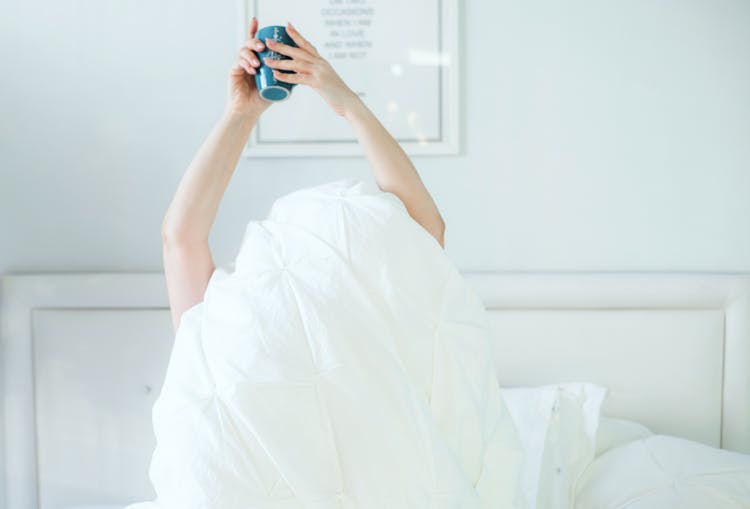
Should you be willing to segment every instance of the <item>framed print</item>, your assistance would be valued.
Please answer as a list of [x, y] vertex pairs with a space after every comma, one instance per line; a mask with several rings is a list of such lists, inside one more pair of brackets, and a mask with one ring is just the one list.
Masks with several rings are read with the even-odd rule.
[[[332, 66], [343, 80], [362, 100], [409, 155], [458, 154], [458, 0], [247, 0], [239, 0], [239, 33], [243, 42], [247, 37], [250, 19], [254, 14], [258, 19], [259, 29], [270, 25], [286, 25], [289, 20]], [[300, 84], [294, 88], [290, 97], [274, 104], [264, 112], [252, 132], [244, 154], [255, 157], [338, 156], [362, 155], [363, 151], [348, 121], [334, 112], [323, 98], [308, 85]]]

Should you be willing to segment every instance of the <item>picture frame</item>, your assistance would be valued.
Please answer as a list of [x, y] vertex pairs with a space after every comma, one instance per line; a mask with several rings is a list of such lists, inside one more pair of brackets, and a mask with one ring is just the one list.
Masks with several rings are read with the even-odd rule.
[[[270, 25], [286, 25], [289, 20], [316, 48], [321, 56], [327, 59], [342, 79], [363, 101], [408, 155], [450, 155], [459, 153], [459, 106], [458, 0], [418, 0], [406, 3], [393, 0], [238, 0], [238, 33], [242, 44], [247, 38], [251, 17], [258, 16], [258, 29]], [[298, 84], [288, 99], [274, 104], [264, 112], [252, 132], [243, 153], [244, 157], [315, 157], [362, 156], [363, 151], [347, 119], [335, 113], [317, 91], [305, 84]]]

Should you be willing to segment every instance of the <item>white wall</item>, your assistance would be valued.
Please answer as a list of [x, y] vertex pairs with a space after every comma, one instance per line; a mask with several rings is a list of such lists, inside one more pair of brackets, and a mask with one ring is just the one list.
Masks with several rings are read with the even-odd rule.
[[[461, 269], [540, 270], [750, 270], [750, 2], [743, 0], [520, 1], [472, 0], [461, 3], [462, 155], [455, 157], [415, 157], [415, 162], [447, 221], [447, 251]], [[236, 53], [236, 1], [8, 0], [0, 18], [0, 272], [68, 270], [162, 270], [160, 224], [180, 176], [223, 109], [227, 71]], [[242, 160], [231, 182], [211, 236], [215, 260], [222, 264], [235, 256], [246, 221], [264, 217], [273, 199], [296, 188], [350, 176], [369, 177], [367, 162], [360, 158]]]

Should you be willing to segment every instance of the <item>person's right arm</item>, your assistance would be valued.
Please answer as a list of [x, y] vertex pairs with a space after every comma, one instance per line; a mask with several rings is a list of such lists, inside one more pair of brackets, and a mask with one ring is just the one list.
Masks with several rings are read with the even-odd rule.
[[[445, 223], [436, 205], [407, 154], [364, 103], [359, 96], [350, 89], [337, 74], [328, 61], [319, 55], [315, 47], [311, 44], [289, 23], [286, 30], [298, 46], [298, 48], [270, 40], [265, 41], [269, 49], [288, 56], [290, 60], [265, 60], [266, 65], [275, 69], [274, 76], [281, 81], [309, 85], [326, 100], [335, 113], [346, 118], [354, 131], [370, 165], [379, 188], [383, 191], [392, 193], [400, 198], [412, 218], [421, 225], [444, 247]], [[293, 70], [296, 74], [280, 73], [278, 69]]]
[[173, 326], [175, 333], [185, 311], [202, 301], [215, 267], [208, 240], [219, 206], [250, 133], [261, 115], [272, 104], [260, 98], [256, 88], [254, 75], [259, 64], [256, 51], [260, 51], [264, 46], [255, 36], [258, 26], [258, 18], [252, 17], [250, 25], [248, 38], [240, 49], [235, 63], [229, 73], [228, 85], [229, 91], [227, 104], [223, 114], [192, 160], [180, 182], [163, 220], [162, 229], [163, 262]]

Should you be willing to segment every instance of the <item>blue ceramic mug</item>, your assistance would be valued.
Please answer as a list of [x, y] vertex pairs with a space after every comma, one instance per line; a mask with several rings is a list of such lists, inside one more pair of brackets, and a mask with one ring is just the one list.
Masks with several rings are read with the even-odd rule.
[[[264, 50], [257, 53], [260, 59], [260, 65], [257, 69], [255, 77], [256, 85], [260, 95], [264, 100], [275, 102], [283, 101], [289, 97], [296, 83], [290, 83], [277, 80], [272, 73], [274, 69], [265, 65], [263, 58], [279, 59], [283, 60], [292, 58], [272, 50], [266, 46], [266, 38], [275, 40], [290, 46], [297, 47], [297, 45], [287, 33], [285, 27], [280, 25], [271, 25], [262, 28], [256, 32], [256, 36], [265, 46]], [[278, 69], [282, 73], [288, 73], [295, 74], [295, 72], [290, 70]]]

